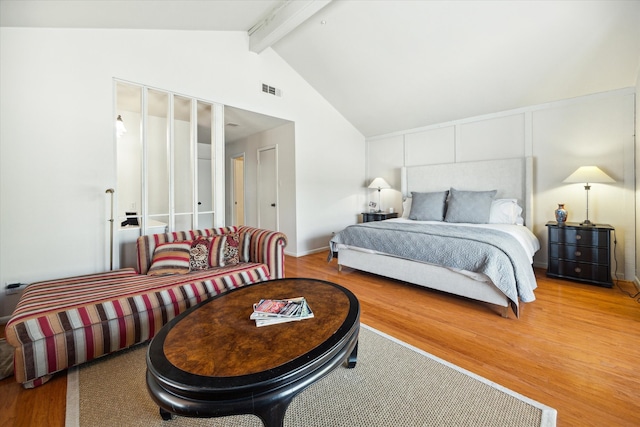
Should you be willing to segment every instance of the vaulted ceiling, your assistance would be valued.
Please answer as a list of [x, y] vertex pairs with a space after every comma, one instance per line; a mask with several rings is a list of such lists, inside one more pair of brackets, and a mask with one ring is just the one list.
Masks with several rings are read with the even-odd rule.
[[[248, 31], [254, 32], [256, 23], [281, 20], [277, 29], [265, 43], [272, 48], [356, 127], [367, 137], [625, 87], [635, 86], [640, 68], [640, 1], [483, 1], [299, 0], [294, 2], [273, 0], [241, 1], [118, 1], [0, 0], [0, 26], [13, 26]], [[300, 9], [307, 7], [306, 16], [277, 14], [292, 5]]]

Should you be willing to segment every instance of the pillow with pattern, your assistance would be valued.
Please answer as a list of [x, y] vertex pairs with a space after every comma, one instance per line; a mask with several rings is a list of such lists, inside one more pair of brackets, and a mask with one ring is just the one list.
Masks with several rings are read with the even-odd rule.
[[151, 265], [147, 273], [149, 275], [187, 274], [190, 270], [190, 253], [192, 240], [175, 242], [161, 243], [155, 248]]
[[203, 236], [197, 236], [193, 241], [190, 250], [190, 271], [196, 271], [207, 270], [209, 267], [209, 255], [211, 243], [211, 238]]
[[224, 248], [226, 239], [225, 235], [218, 235], [209, 238], [210, 242], [208, 257], [208, 266], [213, 267], [224, 266]]
[[[244, 230], [239, 233], [240, 245], [239, 256], [240, 254], [240, 262], [251, 262], [251, 255], [250, 251], [252, 250], [251, 246], [252, 238], [252, 232], [248, 230]], [[252, 249], [255, 250], [255, 248]]]
[[223, 252], [223, 265], [232, 265], [240, 263], [240, 238], [239, 233], [230, 233], [222, 236], [224, 237]]

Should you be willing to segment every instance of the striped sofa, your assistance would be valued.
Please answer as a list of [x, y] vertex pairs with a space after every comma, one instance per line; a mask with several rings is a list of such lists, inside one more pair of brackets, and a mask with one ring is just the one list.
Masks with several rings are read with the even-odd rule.
[[[16, 380], [26, 388], [36, 387], [48, 381], [54, 373], [150, 339], [170, 320], [188, 308], [214, 295], [248, 284], [284, 277], [284, 248], [287, 243], [285, 234], [262, 229], [242, 226], [143, 236], [138, 239], [138, 267], [35, 283], [28, 285], [5, 328], [7, 341], [14, 347], [14, 371]], [[155, 247], [163, 243], [191, 240], [199, 236], [209, 236], [238, 232], [240, 263], [182, 274], [158, 276], [146, 275], [152, 262]]]

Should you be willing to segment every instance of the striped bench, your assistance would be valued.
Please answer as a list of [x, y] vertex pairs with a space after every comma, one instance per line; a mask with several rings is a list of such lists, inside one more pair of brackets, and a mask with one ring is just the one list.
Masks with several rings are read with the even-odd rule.
[[[23, 293], [5, 329], [7, 342], [14, 347], [14, 371], [16, 380], [26, 388], [36, 387], [48, 381], [54, 373], [151, 339], [163, 325], [188, 308], [210, 297], [247, 284], [284, 277], [284, 248], [287, 242], [285, 234], [256, 228], [242, 226], [143, 236], [138, 239], [138, 267], [29, 284]], [[155, 247], [163, 243], [191, 240], [198, 236], [209, 236], [237, 232], [240, 237], [240, 263], [182, 274], [151, 276], [146, 274], [151, 264]]]

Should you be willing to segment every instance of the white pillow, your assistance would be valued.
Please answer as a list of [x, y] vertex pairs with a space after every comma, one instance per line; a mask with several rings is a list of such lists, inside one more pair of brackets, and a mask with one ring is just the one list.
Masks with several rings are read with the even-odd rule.
[[522, 209], [517, 203], [517, 199], [499, 199], [492, 201], [491, 205], [489, 223], [498, 224], [523, 224], [523, 218], [521, 217]]
[[410, 214], [411, 209], [412, 199], [411, 197], [407, 197], [402, 203], [402, 218], [408, 219]]

